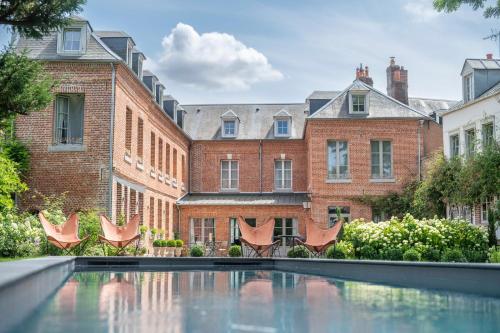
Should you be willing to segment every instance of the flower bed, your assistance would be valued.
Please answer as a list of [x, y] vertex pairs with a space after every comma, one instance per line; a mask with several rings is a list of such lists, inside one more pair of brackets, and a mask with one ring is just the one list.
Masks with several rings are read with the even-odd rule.
[[488, 237], [485, 228], [472, 225], [466, 221], [439, 219], [429, 219], [417, 220], [408, 213], [402, 220], [393, 217], [390, 221], [376, 223], [370, 222], [368, 223], [361, 219], [352, 221], [344, 226], [342, 241], [353, 244], [355, 257], [362, 259], [376, 259], [399, 260], [404, 259], [405, 255], [410, 249], [412, 253], [405, 256], [414, 260], [419, 257], [412, 250], [416, 250], [420, 255], [422, 261], [439, 261], [443, 259], [443, 255], [451, 249], [461, 251], [466, 260], [470, 262], [486, 262], [488, 255]]

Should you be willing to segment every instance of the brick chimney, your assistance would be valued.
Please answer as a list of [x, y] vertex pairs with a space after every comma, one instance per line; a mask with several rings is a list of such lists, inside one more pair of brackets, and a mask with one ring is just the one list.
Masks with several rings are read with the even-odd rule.
[[406, 69], [402, 66], [396, 65], [395, 61], [395, 57], [390, 57], [390, 63], [386, 70], [387, 76], [387, 94], [393, 98], [407, 105], [408, 105], [408, 73]]
[[371, 77], [369, 77], [369, 70], [368, 66], [365, 66], [364, 69], [361, 63], [359, 67], [360, 68], [356, 68], [356, 79], [357, 79], [371, 86], [373, 86], [373, 81]]
[[488, 53], [487, 55], [486, 53], [486, 59], [488, 60], [492, 60], [493, 58], [493, 54], [492, 53]]

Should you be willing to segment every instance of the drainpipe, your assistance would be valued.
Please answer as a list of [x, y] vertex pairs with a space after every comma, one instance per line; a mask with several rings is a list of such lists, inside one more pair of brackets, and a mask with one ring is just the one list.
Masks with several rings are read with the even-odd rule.
[[112, 70], [111, 96], [110, 128], [109, 151], [109, 185], [108, 192], [109, 190], [108, 197], [108, 216], [112, 217], [112, 206], [113, 184], [113, 158], [114, 136], [114, 128], [115, 106], [115, 89], [116, 71], [114, 63], [110, 63]]
[[259, 173], [260, 189], [260, 193], [261, 195], [263, 191], [262, 174], [263, 172], [262, 167], [263, 169], [262, 162], [262, 147], [263, 141], [261, 140], [259, 140]]
[[419, 182], [422, 178], [421, 177], [422, 160], [421, 157], [421, 147], [422, 141], [421, 143], [422, 133], [422, 128], [424, 121], [422, 118], [420, 121], [419, 119], [418, 136], [418, 178]]

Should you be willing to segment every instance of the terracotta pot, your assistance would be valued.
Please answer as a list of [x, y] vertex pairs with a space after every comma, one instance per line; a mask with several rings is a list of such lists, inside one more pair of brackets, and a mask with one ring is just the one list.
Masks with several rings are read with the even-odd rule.
[[159, 255], [161, 256], [165, 256], [166, 248], [164, 247], [160, 247], [160, 251]]
[[168, 247], [167, 250], [168, 248], [168, 253], [165, 255], [168, 257], [174, 257], [175, 251], [175, 247]]
[[175, 250], [175, 256], [177, 257], [181, 257], [182, 252], [182, 248], [180, 247], [176, 247]]
[[159, 247], [153, 247], [153, 252], [154, 256], [159, 256], [160, 254], [160, 250], [163, 248]]

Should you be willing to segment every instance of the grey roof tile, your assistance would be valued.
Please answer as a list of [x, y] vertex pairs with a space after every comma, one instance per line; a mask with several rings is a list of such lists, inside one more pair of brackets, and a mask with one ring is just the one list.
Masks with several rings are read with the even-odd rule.
[[429, 115], [437, 111], [447, 110], [459, 102], [453, 100], [435, 99], [419, 98], [413, 97], [409, 97], [409, 106], [414, 109]]
[[284, 110], [290, 114], [292, 118], [291, 136], [286, 138], [278, 138], [283, 140], [292, 139], [301, 139], [306, 115], [305, 113], [306, 103], [291, 103], [289, 104], [224, 104], [202, 105], [182, 105], [185, 111], [184, 126], [185, 131], [195, 140], [214, 140], [218, 139], [227, 140], [233, 140], [236, 138], [222, 138], [221, 133], [221, 116], [228, 111], [232, 110], [239, 120], [239, 127], [236, 139], [274, 139], [274, 116], [281, 111]]
[[309, 99], [332, 99], [341, 93], [341, 91], [314, 91], [306, 98]]
[[192, 193], [180, 198], [177, 202], [177, 204], [182, 206], [191, 205], [207, 205], [211, 206], [218, 205], [226, 206], [237, 205], [247, 205], [251, 206], [268, 205], [302, 205], [304, 201], [309, 201], [307, 193], [248, 193]]

